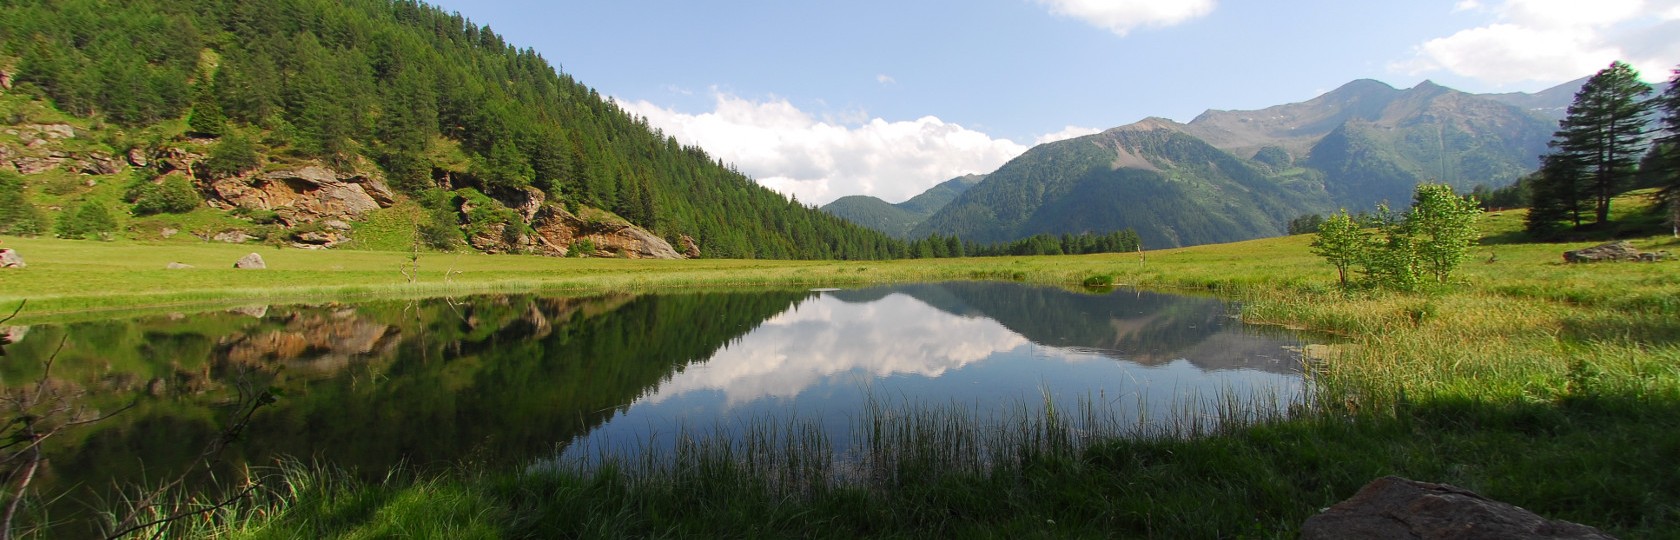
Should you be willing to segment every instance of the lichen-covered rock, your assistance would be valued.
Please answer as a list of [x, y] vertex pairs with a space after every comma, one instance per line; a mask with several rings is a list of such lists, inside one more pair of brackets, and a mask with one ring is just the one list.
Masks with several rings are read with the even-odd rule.
[[558, 206], [550, 204], [538, 211], [531, 225], [537, 237], [533, 249], [541, 253], [554, 256], [567, 256], [579, 241], [588, 240], [597, 251], [588, 255], [603, 253], [638, 259], [672, 259], [683, 258], [665, 240], [624, 220], [596, 210], [587, 210], [587, 218], [575, 215]]
[[150, 163], [150, 159], [145, 150], [138, 147], [130, 149], [126, 155], [129, 164], [136, 167], [147, 167]]
[[243, 230], [231, 230], [218, 233], [211, 237], [212, 240], [229, 243], [243, 243], [253, 238]]
[[381, 179], [354, 173], [338, 173], [321, 166], [312, 165], [299, 168], [268, 172], [257, 175], [219, 179], [209, 183], [208, 190], [213, 196], [212, 205], [228, 209], [239, 207], [273, 211], [284, 225], [289, 226], [320, 221], [336, 221], [347, 222], [359, 220], [368, 212], [394, 204], [394, 196]]
[[1594, 262], [1612, 260], [1638, 260], [1640, 252], [1629, 241], [1614, 241], [1583, 249], [1563, 252], [1563, 258], [1567, 263]]
[[76, 170], [82, 174], [95, 175], [103, 175], [116, 174], [121, 170], [119, 161], [111, 155], [100, 152], [89, 152], [76, 162]]
[[66, 159], [52, 156], [40, 157], [25, 156], [14, 159], [12, 163], [19, 173], [28, 175], [35, 174], [51, 170], [60, 166]]
[[260, 254], [252, 252], [241, 258], [233, 264], [236, 269], [266, 269], [266, 264]]
[[1392, 476], [1378, 479], [1368, 484], [1352, 497], [1303, 522], [1301, 533], [1302, 540], [1381, 539], [1411, 540], [1500, 538], [1505, 539], [1608, 539], [1612, 537], [1592, 527], [1565, 521], [1546, 519], [1519, 507], [1486, 498], [1468, 490], [1449, 485], [1420, 482]]

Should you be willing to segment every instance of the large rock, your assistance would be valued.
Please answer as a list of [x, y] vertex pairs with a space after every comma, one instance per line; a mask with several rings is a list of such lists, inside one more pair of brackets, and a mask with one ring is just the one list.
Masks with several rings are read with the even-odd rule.
[[312, 165], [299, 168], [268, 172], [253, 176], [233, 177], [209, 182], [208, 191], [214, 196], [210, 204], [226, 209], [239, 207], [274, 211], [285, 225], [331, 221], [351, 222], [359, 220], [368, 212], [394, 204], [395, 196], [380, 178], [353, 173], [337, 173], [323, 166]]
[[1588, 262], [1594, 262], [1610, 260], [1638, 260], [1640, 252], [1628, 241], [1614, 241], [1578, 250], [1563, 252], [1564, 261], [1569, 263]]
[[76, 162], [76, 170], [82, 174], [95, 175], [105, 175], [116, 174], [121, 170], [119, 161], [111, 155], [100, 152], [89, 152]]
[[683, 249], [683, 255], [688, 258], [693, 259], [698, 258], [702, 255], [698, 244], [694, 238], [686, 234], [680, 236], [679, 241]]
[[47, 157], [19, 157], [12, 162], [18, 172], [26, 175], [35, 174], [51, 170], [58, 167], [64, 162], [64, 158], [49, 156]]
[[253, 252], [241, 258], [233, 264], [236, 269], [266, 269], [266, 264], [260, 254]]
[[7, 249], [0, 249], [0, 268], [26, 268], [27, 265], [20, 255], [15, 250]]
[[589, 214], [587, 219], [575, 215], [556, 205], [549, 204], [538, 211], [531, 225], [537, 238], [532, 248], [541, 253], [554, 256], [566, 256], [579, 241], [587, 239], [596, 247], [596, 253], [587, 253], [583, 255], [606, 253], [639, 259], [674, 259], [683, 258], [665, 240], [624, 220], [596, 210], [586, 210]]
[[1441, 539], [1613, 539], [1608, 535], [1592, 527], [1569, 522], [1543, 518], [1519, 507], [1485, 498], [1470, 491], [1450, 485], [1426, 483], [1391, 476], [1378, 479], [1368, 484], [1352, 497], [1307, 520], [1301, 527], [1301, 539], [1306, 540], [1377, 539], [1416, 540]]

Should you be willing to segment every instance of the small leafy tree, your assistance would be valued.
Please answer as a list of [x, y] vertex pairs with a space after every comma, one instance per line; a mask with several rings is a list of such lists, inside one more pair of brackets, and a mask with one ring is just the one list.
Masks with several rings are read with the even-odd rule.
[[1413, 203], [1404, 220], [1408, 235], [1416, 239], [1413, 244], [1423, 271], [1433, 275], [1439, 283], [1445, 283], [1451, 272], [1463, 261], [1469, 250], [1469, 244], [1477, 239], [1478, 233], [1475, 225], [1482, 211], [1474, 198], [1458, 196], [1447, 184], [1421, 184], [1416, 189]]
[[1427, 274], [1443, 284], [1468, 253], [1470, 243], [1477, 238], [1475, 223], [1481, 212], [1475, 198], [1459, 196], [1446, 184], [1421, 184], [1416, 189], [1412, 208], [1397, 218], [1385, 207], [1379, 207], [1375, 221], [1377, 234], [1366, 232], [1360, 223], [1344, 211], [1325, 220], [1311, 246], [1314, 253], [1324, 258], [1338, 269], [1341, 285], [1348, 286], [1347, 269], [1356, 266], [1375, 285], [1402, 290], [1415, 290]]
[[1348, 270], [1364, 260], [1370, 240], [1369, 236], [1344, 209], [1321, 222], [1317, 229], [1317, 235], [1311, 243], [1312, 252], [1322, 257], [1336, 268], [1341, 286], [1349, 286]]

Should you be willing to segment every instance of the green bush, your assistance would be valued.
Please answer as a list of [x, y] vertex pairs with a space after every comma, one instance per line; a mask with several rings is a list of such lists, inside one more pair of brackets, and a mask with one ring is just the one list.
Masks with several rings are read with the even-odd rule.
[[46, 228], [46, 217], [38, 207], [30, 203], [24, 191], [24, 185], [21, 177], [12, 172], [0, 172], [0, 233], [29, 236], [38, 235]]
[[116, 220], [104, 203], [93, 201], [82, 204], [79, 208], [67, 208], [61, 215], [54, 232], [61, 238], [73, 239], [108, 239], [117, 229]]
[[138, 196], [134, 202], [133, 212], [140, 216], [167, 213], [179, 214], [191, 212], [203, 203], [203, 199], [191, 182], [183, 176], [175, 175], [167, 177], [161, 184], [147, 183], [140, 187]]
[[237, 135], [229, 135], [212, 147], [208, 158], [201, 164], [198, 172], [210, 178], [225, 178], [238, 175], [255, 168], [260, 164], [259, 157], [254, 146], [249, 140]]

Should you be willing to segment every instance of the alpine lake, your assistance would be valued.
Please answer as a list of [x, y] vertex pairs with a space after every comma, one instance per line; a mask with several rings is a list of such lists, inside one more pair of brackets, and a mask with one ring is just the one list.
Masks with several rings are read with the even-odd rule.
[[727, 439], [768, 426], [799, 425], [845, 455], [859, 444], [871, 417], [932, 409], [958, 412], [984, 428], [1058, 411], [1083, 411], [1131, 433], [1211, 426], [1231, 417], [1285, 414], [1311, 391], [1301, 350], [1321, 338], [1238, 321], [1233, 305], [1211, 298], [1124, 289], [1080, 290], [1002, 282], [952, 282], [845, 289], [692, 290], [553, 297], [524, 295], [372, 301], [355, 304], [263, 306], [0, 329], [12, 336], [0, 368], [8, 393], [32, 389], [43, 379], [83, 417], [107, 417], [63, 429], [44, 445], [47, 458], [32, 488], [50, 496], [49, 520], [91, 527], [96, 513], [117, 500], [182, 477], [188, 489], [223, 489], [284, 459], [316, 464], [374, 480], [398, 470], [581, 467], [607, 457], [657, 454], [693, 437]]

